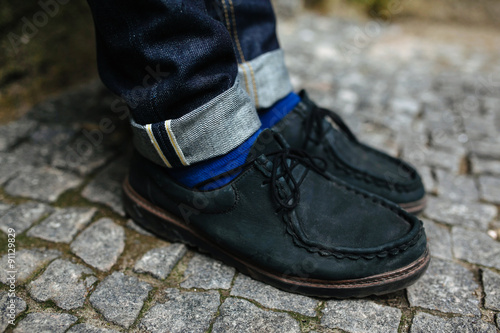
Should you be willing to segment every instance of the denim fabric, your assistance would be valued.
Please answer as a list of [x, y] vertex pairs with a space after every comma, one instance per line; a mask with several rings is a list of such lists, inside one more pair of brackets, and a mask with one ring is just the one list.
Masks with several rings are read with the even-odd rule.
[[292, 90], [275, 33], [275, 19], [270, 0], [144, 0], [139, 2], [130, 0], [88, 0], [94, 18], [96, 34], [99, 72], [102, 80], [108, 88], [125, 99], [131, 110], [135, 146], [144, 156], [161, 165], [172, 167], [188, 165], [227, 153], [249, 138], [261, 126], [255, 107], [268, 107], [288, 94]]
[[[158, 164], [163, 164], [162, 155], [168, 162], [167, 167], [178, 167], [184, 165], [188, 165], [226, 154], [241, 144], [260, 128], [260, 121], [247, 93], [242, 88], [237, 79], [233, 87], [189, 113], [177, 119], [167, 121], [173, 140], [163, 144], [159, 143], [157, 147], [161, 147], [159, 152], [152, 148], [146, 126], [138, 124], [132, 120], [132, 128], [134, 135], [134, 142], [136, 147], [145, 157]], [[162, 130], [168, 126], [162, 122], [150, 126]], [[185, 163], [180, 159], [175, 158], [176, 149], [170, 146], [174, 145], [181, 153]], [[165, 136], [158, 136], [158, 141], [163, 140]]]

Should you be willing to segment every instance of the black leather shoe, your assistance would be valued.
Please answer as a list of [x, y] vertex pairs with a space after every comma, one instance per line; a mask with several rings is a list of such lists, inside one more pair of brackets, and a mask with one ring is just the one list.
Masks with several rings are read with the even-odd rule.
[[429, 262], [425, 232], [419, 220], [386, 200], [350, 186], [326, 173], [324, 163], [302, 151], [290, 149], [279, 135], [270, 130], [262, 132], [252, 149], [247, 163], [234, 172], [242, 172], [226, 186], [206, 191], [186, 188], [169, 177], [164, 168], [150, 162], [137, 153], [132, 159], [130, 173], [124, 183], [125, 209], [133, 219], [147, 229], [170, 241], [186, 243], [210, 254], [250, 276], [287, 291], [323, 297], [361, 297], [373, 294], [383, 294], [404, 288], [416, 281], [424, 272]]
[[309, 98], [303, 90], [300, 94], [302, 100], [293, 111], [288, 114], [284, 119], [273, 127], [275, 131], [281, 133], [292, 148], [304, 149], [313, 156], [321, 156], [327, 159], [328, 165], [328, 172], [354, 186], [383, 197], [390, 201], [395, 202], [410, 213], [416, 214], [422, 211], [426, 205], [425, 190], [420, 177], [416, 170], [407, 163], [359, 142], [340, 117], [332, 111], [317, 107]]

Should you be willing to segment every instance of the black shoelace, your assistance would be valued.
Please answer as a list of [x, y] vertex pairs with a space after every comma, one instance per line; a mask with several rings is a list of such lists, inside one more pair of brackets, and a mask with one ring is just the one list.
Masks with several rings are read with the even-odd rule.
[[[309, 115], [305, 120], [305, 125], [306, 139], [304, 142], [303, 148], [305, 148], [309, 142], [314, 142], [312, 143], [318, 144], [323, 141], [326, 134], [325, 130], [323, 126], [323, 121], [326, 117], [330, 118], [345, 135], [352, 141], [357, 142], [357, 138], [355, 136], [339, 115], [333, 111], [326, 109], [313, 105], [312, 109]], [[315, 133], [316, 138], [313, 137], [313, 133]]]
[[[264, 154], [268, 157], [273, 157], [271, 174], [268, 180], [264, 181], [264, 184], [271, 184], [271, 189], [273, 198], [280, 207], [280, 209], [285, 209], [290, 210], [295, 208], [298, 204], [300, 200], [300, 186], [304, 180], [306, 173], [298, 180], [293, 176], [293, 170], [299, 165], [305, 166], [308, 170], [312, 170], [328, 179], [330, 178], [326, 173], [326, 161], [320, 157], [313, 157], [303, 150], [291, 149], [284, 149]], [[244, 164], [238, 167], [196, 185], [194, 189], [199, 189], [208, 184], [214, 182], [218, 179], [236, 174], [255, 162], [257, 157], [248, 161]], [[284, 196], [280, 193], [278, 181], [282, 177], [289, 186], [291, 194], [288, 196]]]

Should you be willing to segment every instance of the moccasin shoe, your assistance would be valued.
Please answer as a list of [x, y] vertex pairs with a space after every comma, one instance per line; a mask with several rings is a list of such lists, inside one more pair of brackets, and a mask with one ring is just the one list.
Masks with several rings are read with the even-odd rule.
[[155, 164], [136, 153], [132, 160], [129, 174], [124, 183], [125, 210], [137, 223], [168, 241], [185, 243], [206, 252], [254, 278], [287, 291], [322, 297], [361, 297], [392, 292], [409, 286], [425, 272], [430, 258], [422, 222], [396, 205], [382, 198], [352, 186], [330, 175], [323, 160], [311, 156], [305, 151], [292, 149], [280, 135], [266, 129], [260, 134], [243, 166], [232, 171], [237, 177], [222, 187], [206, 188], [216, 183], [216, 178], [198, 185], [196, 189], [186, 188], [170, 178], [165, 168]]
[[303, 90], [300, 94], [302, 101], [286, 117], [274, 126], [273, 130], [280, 133], [292, 148], [303, 149], [313, 156], [320, 156], [326, 159], [328, 163], [328, 172], [354, 186], [383, 197], [390, 201], [395, 202], [410, 213], [417, 214], [425, 208], [426, 203], [425, 190], [421, 179], [417, 171], [409, 164], [360, 142], [336, 113], [319, 107], [309, 99]]

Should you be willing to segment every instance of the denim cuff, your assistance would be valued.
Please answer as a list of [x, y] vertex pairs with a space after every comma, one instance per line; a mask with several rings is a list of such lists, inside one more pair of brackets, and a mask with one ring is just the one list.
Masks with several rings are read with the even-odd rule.
[[257, 109], [270, 107], [293, 91], [292, 87], [284, 60], [284, 52], [280, 49], [272, 51], [265, 53], [257, 57], [250, 61], [244, 62], [239, 65], [238, 76], [251, 98], [253, 103]]
[[131, 118], [131, 123], [134, 136], [134, 144], [137, 150], [148, 159], [160, 165], [171, 168], [185, 166], [226, 154], [237, 147], [245, 141], [260, 128], [261, 123], [252, 101], [242, 86], [241, 81], [237, 78], [234, 85], [229, 89], [207, 103], [185, 115], [179, 118], [171, 119], [161, 122], [143, 125], [137, 123]]

